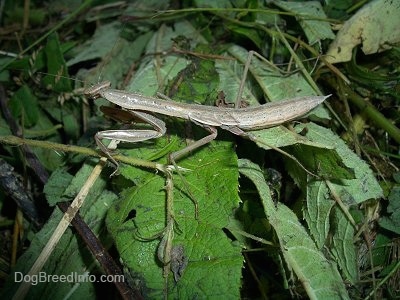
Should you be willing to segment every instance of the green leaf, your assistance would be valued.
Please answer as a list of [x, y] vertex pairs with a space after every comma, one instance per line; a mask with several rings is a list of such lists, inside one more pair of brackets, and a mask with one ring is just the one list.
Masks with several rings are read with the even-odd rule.
[[351, 284], [355, 284], [359, 279], [358, 275], [357, 258], [356, 251], [354, 243], [354, 235], [355, 231], [354, 226], [348, 219], [348, 218], [339, 207], [335, 207], [334, 212], [335, 212], [332, 224], [334, 229], [332, 237], [333, 243], [333, 247], [331, 247], [331, 251], [333, 254], [339, 266], [346, 278]]
[[191, 49], [194, 49], [198, 43], [202, 43], [206, 44], [207, 42], [202, 36], [197, 33], [195, 28], [188, 21], [178, 21], [174, 27], [161, 26], [157, 32], [154, 32], [146, 47], [145, 51], [147, 55], [142, 61], [136, 75], [127, 86], [125, 90], [146, 94], [144, 95], [154, 96], [158, 92], [164, 92], [164, 88], [167, 84], [168, 81], [173, 81], [179, 72], [183, 70], [190, 62], [190, 60], [181, 55], [177, 56], [169, 55], [163, 58], [161, 66], [158, 57], [154, 55], [154, 49], [170, 51], [174, 45], [174, 40], [181, 37], [188, 37], [196, 35], [196, 40], [187, 39]]
[[331, 227], [330, 216], [331, 211], [335, 201], [331, 199], [328, 187], [324, 181], [310, 181], [307, 186], [307, 192], [306, 205], [303, 209], [303, 215], [308, 225], [308, 228], [319, 250], [322, 250], [326, 242]]
[[[257, 56], [253, 56], [250, 62], [249, 69], [250, 72], [261, 88], [266, 96], [272, 101], [287, 98], [292, 98], [298, 96], [306, 96], [315, 95], [315, 93], [307, 82], [299, 75], [296, 73], [286, 77], [282, 70], [273, 64], [260, 60]], [[244, 64], [247, 62], [250, 53], [243, 48], [233, 44], [228, 50], [229, 54], [236, 58], [239, 61]]]
[[229, 30], [230, 30], [236, 33], [244, 36], [251, 40], [257, 47], [262, 49], [264, 45], [265, 41], [259, 34], [257, 30], [240, 26], [233, 24], [228, 24], [227, 26]]
[[[289, 1], [274, 1], [274, 4], [281, 8], [294, 13], [305, 33], [307, 37], [309, 45], [312, 45], [325, 39], [334, 39], [335, 35], [332, 30], [329, 22], [322, 20], [327, 18], [320, 2], [315, 1], [299, 2]], [[315, 20], [311, 19], [315, 17]]]
[[[310, 171], [316, 173], [320, 176], [327, 178], [344, 178], [349, 179], [354, 178], [354, 173], [351, 168], [344, 165], [341, 158], [331, 144], [327, 143], [323, 143], [317, 140], [310, 139], [306, 136], [301, 135], [295, 132], [303, 132], [297, 127], [301, 126], [301, 129], [306, 128], [305, 133], [311, 123], [306, 123], [308, 124], [294, 126], [296, 131], [289, 130], [283, 126], [280, 126], [252, 132], [252, 134], [255, 138], [255, 141], [258, 146], [266, 150], [291, 146], [282, 150], [294, 155], [298, 161], [300, 161], [305, 168]], [[287, 159], [287, 164], [291, 166], [292, 175], [298, 183], [300, 178], [304, 178], [303, 174], [296, 175], [292, 168], [299, 168], [298, 164], [291, 159]]]
[[27, 85], [23, 85], [22, 87], [17, 90], [10, 100], [10, 108], [14, 116], [14, 117], [18, 117], [22, 118], [23, 125], [29, 128], [33, 126], [38, 122], [39, 116], [38, 100], [33, 94], [30, 89]]
[[[236, 61], [228, 60], [229, 59], [224, 60], [220, 59], [215, 61], [215, 68], [219, 75], [220, 81], [218, 89], [219, 91], [223, 91], [228, 102], [233, 102], [236, 100], [243, 74], [244, 67]], [[255, 105], [259, 104], [258, 100], [256, 95], [252, 89], [248, 81], [246, 81], [241, 97], [241, 101], [245, 101], [250, 105]]]
[[80, 117], [76, 115], [77, 111], [72, 111], [66, 106], [64, 106], [62, 110], [61, 109], [63, 126], [65, 132], [68, 137], [74, 140], [76, 140], [79, 138], [80, 130], [78, 122], [79, 118]]
[[[195, 57], [193, 57], [190, 64], [180, 71], [173, 80], [170, 80], [166, 88], [167, 95], [177, 101], [209, 105], [214, 106], [217, 98], [217, 86], [219, 81], [218, 74], [215, 70], [214, 62], [211, 60], [202, 59]], [[205, 44], [198, 44], [194, 51], [198, 53], [210, 53], [213, 51]]]
[[76, 50], [78, 53], [71, 59], [67, 63], [68, 66], [71, 66], [75, 64], [89, 60], [101, 58], [107, 56], [108, 54], [114, 46], [116, 42], [119, 38], [120, 28], [120, 22], [113, 22], [99, 27], [96, 31], [93, 37]]
[[55, 33], [49, 36], [44, 50], [47, 61], [47, 68], [48, 68], [46, 76], [43, 78], [43, 82], [48, 89], [52, 89], [57, 92], [68, 92], [72, 91], [71, 81], [69, 80], [69, 76], [67, 71], [67, 67], [64, 59], [62, 50], [59, 42], [58, 35]]
[[141, 57], [144, 48], [153, 33], [150, 31], [137, 36], [134, 41], [129, 41], [120, 37], [121, 22], [114, 22], [101, 26], [97, 29], [94, 35], [85, 43], [74, 49], [75, 54], [67, 63], [68, 67], [79, 63], [98, 59], [102, 59], [102, 62], [98, 64], [96, 68], [94, 68], [89, 72], [82, 71], [78, 73], [78, 78], [82, 77], [87, 82], [92, 84], [107, 80], [110, 81], [113, 87], [117, 87], [124, 81], [124, 77], [129, 71], [133, 63]]
[[[50, 206], [55, 206], [58, 202], [66, 200], [61, 198], [65, 190], [65, 187], [69, 185], [73, 178], [73, 176], [67, 172], [65, 168], [59, 168], [52, 173], [50, 178], [45, 186], [43, 191], [46, 195], [47, 200]], [[71, 198], [74, 195], [70, 195]]]
[[[309, 169], [323, 178], [333, 180], [340, 180], [346, 179], [350, 180], [355, 178], [354, 170], [343, 162], [343, 160], [339, 153], [337, 153], [336, 149], [328, 149], [312, 147], [307, 145], [298, 144], [290, 147], [287, 151], [295, 156], [308, 171]], [[289, 170], [293, 172], [293, 168], [300, 167], [292, 160], [287, 160], [287, 164], [291, 166]]]
[[[236, 157], [229, 142], [214, 142], [208, 147], [202, 148], [186, 159], [179, 161], [179, 166], [190, 170], [182, 174], [183, 178], [174, 173], [173, 180], [174, 186], [173, 203], [175, 214], [175, 230], [173, 240], [173, 246], [182, 246], [188, 262], [179, 281], [174, 283], [174, 276], [170, 272], [166, 288], [161, 264], [156, 255], [160, 242], [157, 237], [163, 230], [166, 225], [165, 212], [166, 207], [165, 180], [163, 174], [155, 174], [150, 170], [141, 182], [136, 181], [137, 186], [125, 190], [116, 204], [112, 206], [107, 217], [107, 226], [113, 237], [124, 265], [137, 278], [141, 278], [141, 283], [145, 288], [147, 299], [159, 299], [167, 288], [169, 298], [210, 298], [228, 294], [230, 298], [239, 298], [241, 271], [243, 260], [241, 253], [241, 248], [233, 244], [221, 229], [228, 225], [229, 219], [239, 202], [237, 186], [238, 175]], [[195, 219], [195, 207], [188, 195], [188, 188], [198, 203], [198, 220]], [[136, 153], [143, 154], [143, 148]], [[213, 276], [208, 276], [212, 272]]]
[[259, 147], [267, 150], [271, 149], [271, 146], [278, 148], [299, 144], [310, 146], [310, 147], [323, 148], [327, 150], [332, 149], [331, 145], [324, 144], [313, 141], [309, 139], [305, 136], [298, 133], [283, 126], [278, 126], [267, 129], [254, 131], [252, 133], [257, 139], [261, 143], [257, 143]]
[[340, 180], [332, 182], [332, 185], [335, 190], [336, 194], [340, 196], [343, 202], [349, 205], [363, 202], [369, 199], [375, 199], [383, 196], [383, 192], [373, 173], [365, 161], [361, 160], [341, 139], [330, 130], [312, 123], [308, 123], [307, 125], [302, 125], [296, 126], [296, 131], [300, 132], [306, 127], [306, 135], [311, 141], [326, 145], [330, 145], [334, 147], [335, 152], [338, 154], [343, 165], [347, 168], [354, 171], [355, 179], [346, 179], [346, 177], [334, 176], [336, 171], [335, 169], [331, 169], [331, 177], [340, 179]]
[[269, 222], [274, 229], [279, 240], [283, 257], [285, 262], [290, 270], [292, 270], [302, 284], [308, 295], [312, 299], [349, 299], [345, 286], [337, 270], [336, 266], [325, 257], [322, 252], [318, 250], [315, 244], [297, 218], [297, 217], [288, 207], [281, 203], [274, 204], [271, 197], [269, 188], [264, 179], [261, 169], [250, 161], [241, 159], [239, 162], [239, 168], [240, 172], [251, 180], [255, 185], [261, 198], [265, 213]]

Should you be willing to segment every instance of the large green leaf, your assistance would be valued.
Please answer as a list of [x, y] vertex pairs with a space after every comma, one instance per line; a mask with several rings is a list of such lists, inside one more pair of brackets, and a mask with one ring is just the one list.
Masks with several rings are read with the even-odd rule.
[[[172, 242], [175, 247], [183, 247], [187, 265], [183, 270], [179, 280], [175, 282], [176, 274], [170, 273], [166, 282], [163, 276], [162, 264], [157, 255], [160, 245], [160, 238], [154, 238], [164, 230], [166, 223], [166, 202], [165, 179], [163, 175], [148, 171], [144, 174], [139, 170], [142, 180], [135, 186], [124, 191], [119, 201], [112, 206], [107, 217], [107, 226], [113, 237], [124, 265], [135, 278], [140, 278], [140, 283], [147, 299], [159, 299], [167, 291], [169, 298], [211, 298], [229, 294], [233, 298], [239, 298], [241, 270], [243, 263], [241, 248], [233, 244], [222, 230], [228, 224], [228, 220], [239, 203], [237, 185], [238, 175], [236, 157], [229, 142], [218, 142], [179, 162], [179, 166], [190, 170], [183, 173], [184, 182], [176, 173], [173, 177], [174, 186], [173, 203], [175, 215], [175, 230]], [[136, 171], [131, 168], [125, 168], [122, 173], [129, 178], [135, 178]], [[198, 203], [198, 219], [195, 218], [195, 207], [192, 200], [188, 195], [188, 188]], [[154, 152], [154, 149], [131, 151], [131, 155], [142, 155], [146, 152]], [[159, 141], [159, 148], [162, 152], [166, 141]]]
[[345, 286], [335, 264], [327, 259], [322, 252], [318, 249], [313, 241], [299, 221], [296, 215], [286, 205], [279, 203], [276, 204], [272, 201], [269, 188], [258, 165], [246, 160], [239, 160], [239, 171], [251, 180], [255, 185], [261, 198], [262, 203], [264, 207], [264, 211], [269, 222], [274, 229], [278, 238], [284, 260], [288, 267], [296, 276], [302, 284], [308, 295], [312, 299], [349, 299]]

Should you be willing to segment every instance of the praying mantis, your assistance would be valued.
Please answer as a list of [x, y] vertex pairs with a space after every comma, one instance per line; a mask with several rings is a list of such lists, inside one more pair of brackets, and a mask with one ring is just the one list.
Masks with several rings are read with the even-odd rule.
[[107, 149], [100, 140], [105, 139], [110, 139], [125, 142], [138, 142], [160, 137], [166, 133], [165, 123], [147, 112], [160, 114], [188, 120], [202, 127], [210, 133], [206, 136], [183, 149], [170, 154], [170, 159], [172, 163], [186, 154], [214, 140], [217, 136], [217, 126], [239, 136], [255, 139], [251, 131], [273, 127], [303, 116], [321, 103], [330, 96], [308, 96], [267, 103], [262, 105], [243, 108], [217, 107], [175, 102], [171, 100], [161, 99], [110, 88], [110, 82], [103, 82], [86, 90], [84, 94], [93, 99], [102, 97], [128, 111], [131, 115], [151, 125], [154, 130], [110, 130], [98, 132], [95, 136], [96, 144], [118, 168], [118, 163], [114, 160]]
[[[125, 142], [138, 142], [161, 137], [166, 133], [166, 126], [164, 122], [148, 113], [154, 113], [187, 120], [204, 128], [210, 134], [184, 148], [169, 155], [169, 161], [179, 171], [175, 161], [190, 152], [214, 140], [217, 136], [217, 126], [232, 133], [256, 141], [256, 137], [250, 132], [257, 130], [276, 126], [303, 116], [321, 103], [330, 96], [315, 96], [301, 97], [244, 108], [218, 107], [175, 102], [169, 99], [161, 99], [110, 88], [110, 82], [103, 82], [86, 90], [85, 95], [93, 99], [104, 98], [120, 107], [132, 115], [132, 118], [137, 118], [151, 125], [154, 129], [126, 130], [110, 130], [98, 132], [95, 136], [96, 143], [105, 154], [117, 167], [113, 174], [118, 170], [118, 164], [112, 156], [106, 146], [102, 143], [102, 139], [107, 139]], [[166, 172], [167, 176], [167, 224], [162, 233], [157, 253], [158, 259], [164, 263], [164, 277], [168, 277], [170, 266], [174, 265], [172, 243], [174, 232], [174, 214], [172, 206], [172, 180], [170, 172]], [[194, 204], [197, 218], [197, 201], [191, 196]], [[178, 274], [174, 271], [175, 280], [181, 276]]]

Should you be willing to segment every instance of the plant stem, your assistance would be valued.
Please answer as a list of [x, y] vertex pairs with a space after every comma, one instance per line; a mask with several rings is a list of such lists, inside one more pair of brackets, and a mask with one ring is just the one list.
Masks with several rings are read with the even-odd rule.
[[[92, 149], [78, 146], [70, 145], [66, 145], [52, 142], [19, 138], [15, 136], [9, 135], [11, 136], [0, 136], [0, 144], [17, 145], [15, 146], [25, 145], [49, 149], [54, 151], [69, 152], [84, 154], [84, 155], [96, 157], [103, 157], [100, 153]], [[163, 171], [164, 169], [161, 165], [157, 163], [125, 156], [121, 155], [116, 155], [112, 157], [118, 161], [124, 163], [135, 166], [148, 168]]]

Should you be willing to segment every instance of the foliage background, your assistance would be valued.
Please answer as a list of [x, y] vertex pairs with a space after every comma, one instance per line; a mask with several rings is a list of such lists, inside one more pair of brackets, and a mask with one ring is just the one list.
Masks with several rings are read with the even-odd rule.
[[[382, 48], [363, 45], [352, 34], [365, 23], [384, 21], [384, 31], [379, 26], [364, 28], [362, 39], [373, 45], [392, 45], [399, 40], [394, 23], [400, 13], [398, 5], [376, 0], [370, 3], [343, 1], [322, 5], [318, 2], [206, 1], [134, 1], [125, 3], [105, 1], [77, 1], [67, 7], [63, 2], [35, 3], [5, 2], [2, 13], [3, 39], [0, 77], [8, 107], [24, 138], [37, 140], [39, 147], [32, 148], [39, 161], [51, 175], [44, 187], [35, 168], [9, 139], [12, 129], [4, 108], [0, 120], [1, 158], [25, 178], [20, 182], [12, 172], [2, 172], [1, 216], [3, 297], [12, 297], [18, 288], [13, 272], [28, 273], [62, 216], [57, 204], [73, 199], [93, 169], [97, 159], [87, 157], [96, 131], [121, 127], [120, 123], [104, 118], [100, 108], [107, 100], [89, 101], [82, 96], [82, 85], [110, 79], [113, 87], [152, 96], [160, 92], [177, 101], [214, 105], [220, 91], [224, 92], [228, 105], [236, 98], [249, 50], [259, 51], [268, 61], [255, 58], [251, 61], [248, 78], [241, 100], [249, 105], [306, 95], [332, 94], [328, 101], [310, 113], [304, 121], [254, 132], [256, 144], [219, 130], [218, 139], [180, 160], [177, 164], [188, 171], [173, 175], [173, 205], [167, 201], [164, 175], [153, 168], [135, 167], [136, 161], [120, 165], [120, 175], [109, 178], [112, 168], [107, 168], [91, 188], [80, 213], [85, 222], [112, 254], [125, 276], [128, 289], [145, 298], [251, 298], [284, 297], [335, 298], [397, 297], [398, 293], [398, 155], [399, 132], [396, 123], [398, 119], [398, 47], [376, 54]], [[157, 140], [119, 147], [119, 152], [126, 157], [165, 164], [168, 154], [204, 136], [204, 130], [172, 118], [164, 118], [169, 134]], [[97, 277], [107, 272], [96, 260], [74, 229], [68, 228], [42, 270], [47, 274], [94, 273]], [[94, 297], [106, 293], [111, 297], [117, 293], [112, 284], [47, 282], [31, 286], [28, 298]], [[158, 254], [166, 241], [185, 250], [174, 271], [163, 265]], [[14, 180], [24, 187], [19, 190], [29, 198], [19, 202], [24, 218], [11, 200], [22, 196], [11, 193], [9, 182]], [[78, 145], [84, 148], [56, 148], [62, 145]], [[347, 20], [339, 33], [333, 30]], [[167, 221], [173, 211], [173, 226]], [[376, 12], [391, 11], [382, 17]]]

